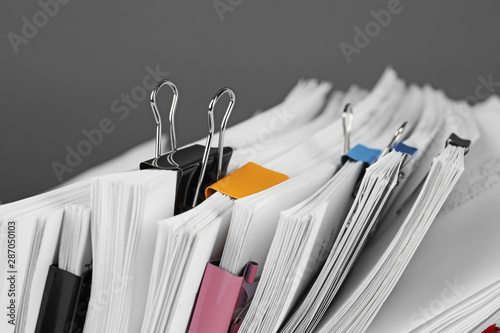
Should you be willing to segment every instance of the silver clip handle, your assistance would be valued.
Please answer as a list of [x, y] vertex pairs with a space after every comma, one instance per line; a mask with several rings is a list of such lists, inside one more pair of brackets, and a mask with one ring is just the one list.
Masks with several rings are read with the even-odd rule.
[[209, 157], [212, 139], [214, 134], [215, 123], [214, 118], [214, 108], [221, 97], [225, 94], [229, 94], [229, 104], [224, 115], [221, 125], [221, 128], [219, 136], [218, 149], [218, 156], [217, 181], [223, 177], [222, 172], [224, 141], [225, 132], [229, 118], [232, 112], [236, 98], [235, 93], [229, 88], [223, 88], [217, 92], [210, 102], [208, 110], [208, 123], [209, 133], [207, 137], [202, 161], [200, 174], [195, 193], [192, 207], [195, 207], [198, 199], [198, 195], [204, 178]]
[[173, 93], [173, 97], [169, 115], [170, 136], [171, 146], [171, 151], [175, 152], [177, 149], [175, 126], [174, 118], [178, 99], [178, 90], [175, 84], [168, 80], [160, 80], [155, 86], [151, 94], [150, 99], [150, 103], [156, 123], [156, 131], [155, 154], [155, 158], [158, 159], [161, 155], [161, 148], [162, 126], [161, 115], [158, 109], [156, 98], [161, 88], [166, 85], [170, 87]]

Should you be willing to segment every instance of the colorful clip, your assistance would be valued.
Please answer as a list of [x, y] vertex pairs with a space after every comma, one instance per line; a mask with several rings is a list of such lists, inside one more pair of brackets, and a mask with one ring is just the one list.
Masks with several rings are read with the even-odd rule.
[[341, 162], [343, 166], [347, 160], [360, 161], [370, 165], [377, 161], [382, 151], [377, 149], [372, 149], [360, 144], [358, 144], [344, 155], [341, 158]]
[[496, 333], [500, 332], [500, 328], [497, 327], [495, 323], [494, 325], [492, 325], [485, 329], [482, 333]]
[[243, 319], [242, 309], [246, 308], [251, 297], [249, 289], [244, 287], [253, 284], [258, 268], [258, 264], [254, 262], [248, 262], [242, 276], [237, 276], [220, 268], [218, 260], [207, 263], [205, 272], [195, 305], [189, 328], [189, 333], [228, 333], [226, 332], [237, 330]]
[[245, 165], [231, 174], [228, 175], [217, 182], [206, 188], [205, 193], [206, 199], [216, 192], [222, 193], [236, 199], [242, 198], [262, 191], [289, 179], [288, 176], [272, 170], [263, 167], [252, 162], [250, 162]]
[[407, 145], [402, 142], [399, 142], [392, 146], [392, 150], [393, 149], [401, 153], [409, 155], [410, 158], [413, 158], [416, 153], [417, 153], [418, 149]]

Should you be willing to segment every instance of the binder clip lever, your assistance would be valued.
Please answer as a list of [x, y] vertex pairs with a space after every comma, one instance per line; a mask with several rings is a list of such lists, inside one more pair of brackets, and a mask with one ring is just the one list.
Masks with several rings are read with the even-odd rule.
[[223, 88], [217, 92], [210, 102], [208, 110], [208, 115], [209, 133], [206, 142], [198, 181], [193, 201], [192, 207], [195, 207], [197, 203], [200, 190], [204, 190], [206, 186], [202, 187], [209, 157], [211, 144], [214, 132], [215, 125], [214, 118], [214, 110], [215, 106], [219, 100], [224, 94], [228, 94], [230, 99], [229, 104], [224, 115], [221, 125], [221, 129], [219, 134], [218, 151], [218, 157], [216, 178], [215, 181], [219, 180], [225, 176], [226, 170], [223, 170], [224, 138], [227, 123], [233, 109], [236, 97], [233, 91], [229, 88]]
[[[221, 174], [225, 173], [230, 159], [232, 155], [232, 148], [221, 145], [219, 149], [211, 149], [210, 146], [194, 145], [180, 149], [177, 146], [174, 118], [178, 99], [178, 90], [174, 83], [168, 80], [161, 80], [155, 86], [151, 94], [150, 102], [156, 124], [155, 158], [140, 163], [140, 169], [150, 169], [173, 170], [178, 172], [175, 205], [174, 211], [175, 215], [179, 214], [193, 207], [192, 203], [198, 198], [197, 192], [202, 187], [214, 183], [217, 179], [215, 174]], [[157, 96], [160, 90], [163, 86], [168, 86], [172, 89], [173, 97], [169, 117], [171, 150], [167, 153], [162, 155], [162, 122], [157, 103]], [[223, 121], [224, 130], [230, 114], [226, 114]], [[208, 129], [213, 132], [213, 118]], [[202, 168], [207, 177], [200, 177], [202, 172]], [[199, 179], [203, 180], [201, 184], [195, 183]], [[234, 104], [234, 97], [231, 102]]]

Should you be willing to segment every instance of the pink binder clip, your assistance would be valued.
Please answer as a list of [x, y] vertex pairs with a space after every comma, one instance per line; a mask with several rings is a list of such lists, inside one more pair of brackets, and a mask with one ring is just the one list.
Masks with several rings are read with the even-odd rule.
[[219, 261], [208, 262], [206, 268], [193, 313], [188, 333], [236, 333], [241, 323], [250, 298], [249, 289], [244, 287], [254, 283], [255, 278], [258, 268], [258, 264], [254, 262], [248, 262], [244, 271], [243, 276], [236, 276], [218, 267]]

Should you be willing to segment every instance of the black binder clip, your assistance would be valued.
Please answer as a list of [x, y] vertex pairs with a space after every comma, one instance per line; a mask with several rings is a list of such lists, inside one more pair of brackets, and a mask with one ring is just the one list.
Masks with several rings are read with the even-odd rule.
[[446, 142], [446, 146], [451, 145], [449, 144], [456, 146], [465, 148], [465, 153], [466, 155], [469, 151], [471, 142], [470, 140], [463, 139], [459, 137], [454, 133], [452, 133]]
[[[232, 148], [223, 146], [225, 130], [229, 118], [235, 103], [235, 94], [230, 88], [224, 88], [219, 91], [210, 102], [208, 113], [209, 133], [205, 147], [198, 145], [194, 145], [177, 150], [177, 146], [174, 119], [178, 96], [178, 89], [171, 81], [163, 80], [156, 84], [152, 92], [150, 102], [156, 123], [155, 158], [140, 163], [140, 169], [150, 169], [175, 170], [179, 172], [178, 178], [174, 213], [176, 215], [188, 210], [201, 202], [205, 196], [199, 193], [226, 174], [229, 161], [232, 155]], [[173, 93], [173, 98], [169, 116], [171, 151], [163, 155], [161, 153], [161, 146], [162, 126], [161, 117], [157, 105], [156, 98], [159, 91], [165, 85], [169, 86]], [[215, 106], [220, 97], [226, 93], [229, 95], [230, 101], [222, 122], [219, 138], [219, 148], [211, 148], [211, 144], [215, 126], [213, 112]]]
[[60, 269], [56, 265], [52, 265], [49, 269], [37, 323], [35, 333], [48, 333], [59, 332], [63, 333], [78, 332], [82, 332], [84, 325], [90, 297], [92, 277], [92, 270], [88, 271], [81, 277]]
[[[445, 148], [449, 145], [453, 145], [455, 146], [464, 148], [464, 156], [470, 151], [471, 140], [462, 139], [453, 132], [446, 141]], [[429, 172], [427, 173], [420, 182], [417, 186], [401, 205], [397, 210], [396, 213], [398, 216], [402, 212], [416, 194], [420, 192], [428, 176]]]

